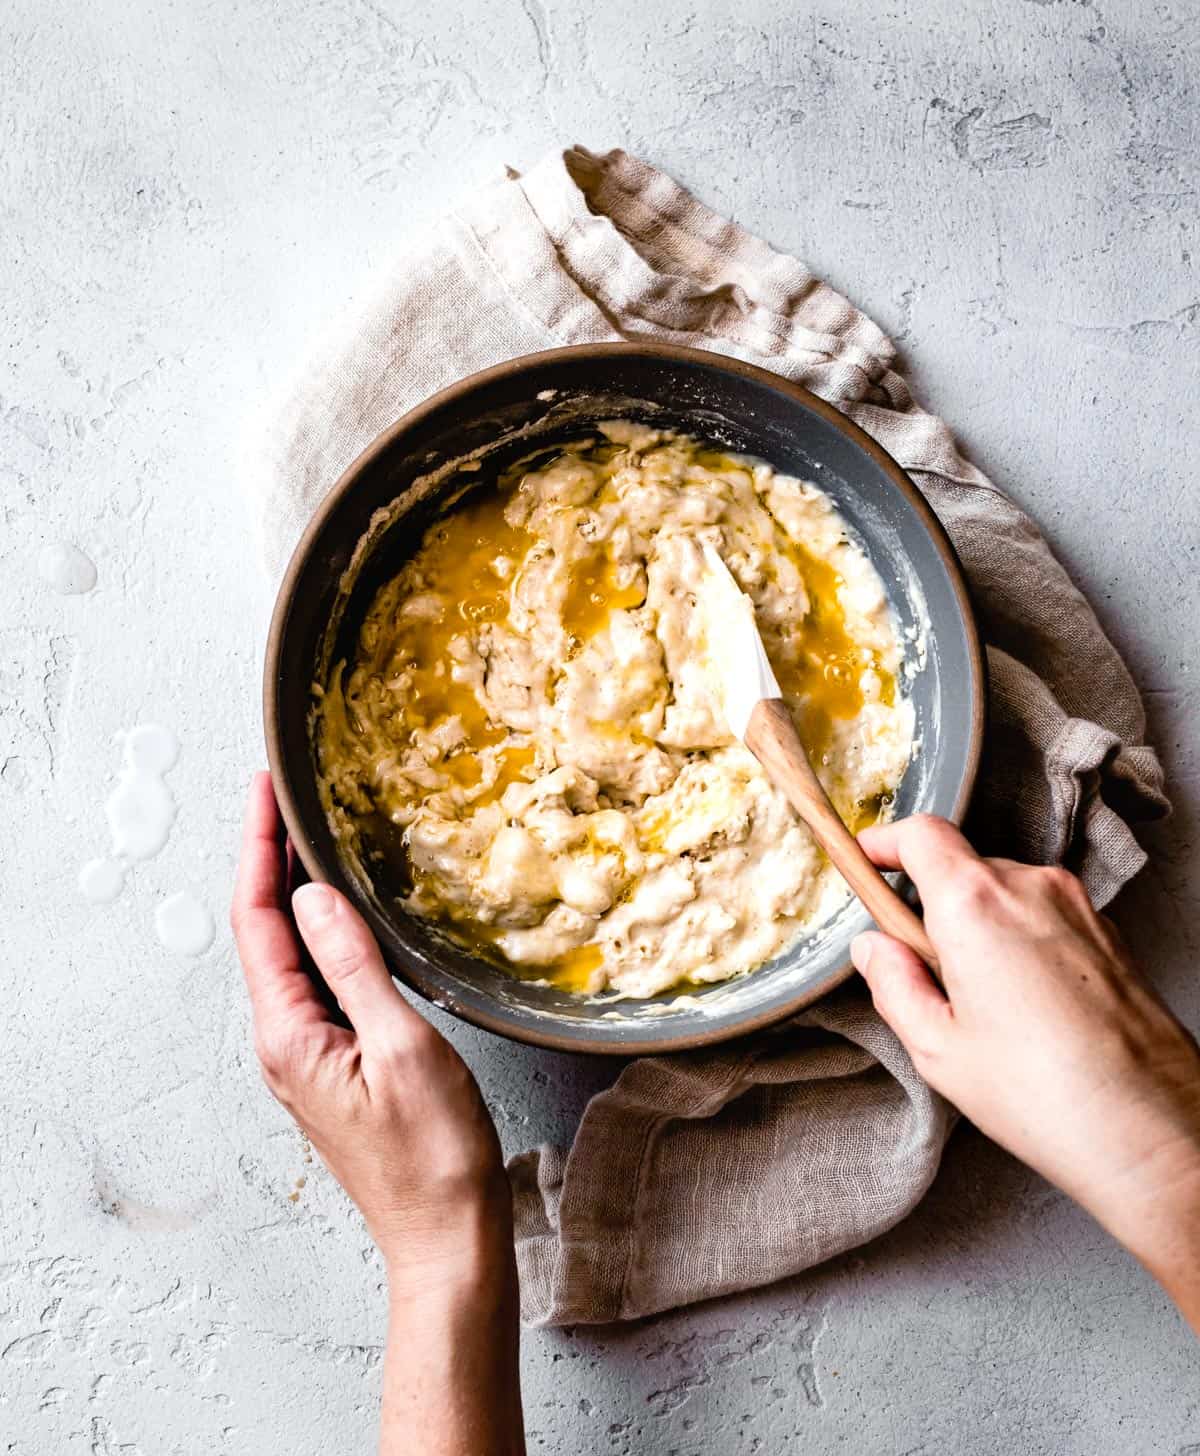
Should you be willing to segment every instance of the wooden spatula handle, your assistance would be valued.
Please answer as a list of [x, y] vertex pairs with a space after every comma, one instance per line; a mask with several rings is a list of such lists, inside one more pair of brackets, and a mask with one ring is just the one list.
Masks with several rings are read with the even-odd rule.
[[937, 956], [919, 917], [882, 876], [838, 815], [811, 765], [785, 704], [778, 699], [760, 701], [751, 713], [744, 741], [811, 831], [816, 840], [882, 930], [911, 948], [936, 973], [940, 972]]

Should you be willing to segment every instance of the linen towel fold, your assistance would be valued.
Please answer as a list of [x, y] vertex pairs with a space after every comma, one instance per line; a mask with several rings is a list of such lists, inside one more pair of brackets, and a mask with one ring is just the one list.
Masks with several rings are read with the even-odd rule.
[[[1108, 902], [1146, 859], [1128, 824], [1166, 813], [1161, 766], [1144, 739], [1143, 705], [1122, 660], [1030, 519], [959, 454], [946, 424], [919, 408], [895, 366], [895, 347], [869, 319], [802, 265], [704, 206], [662, 172], [617, 150], [601, 156], [577, 147], [551, 154], [523, 176], [512, 170], [444, 220], [400, 260], [360, 318], [314, 356], [257, 441], [249, 472], [268, 570], [277, 578], [312, 511], [346, 466], [379, 432], [428, 395], [468, 373], [527, 351], [598, 340], [665, 339], [746, 359], [804, 384], [867, 430], [912, 476], [951, 535], [972, 588], [990, 672], [989, 744], [971, 823], [981, 850], [1076, 869], [1098, 906]], [[569, 1151], [544, 1146], [510, 1161], [524, 1319], [533, 1324], [570, 1324], [628, 1319], [787, 1277], [884, 1232], [914, 1208], [935, 1175], [954, 1112], [923, 1083], [860, 986], [849, 985], [781, 1028], [727, 1049], [636, 1061], [588, 1105]]]

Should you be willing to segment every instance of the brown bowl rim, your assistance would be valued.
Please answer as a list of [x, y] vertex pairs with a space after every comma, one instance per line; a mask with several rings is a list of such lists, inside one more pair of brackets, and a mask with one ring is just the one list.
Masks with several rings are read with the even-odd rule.
[[[946, 530], [910, 477], [888, 452], [847, 416], [800, 384], [754, 364], [713, 351], [659, 342], [596, 342], [527, 353], [470, 374], [427, 397], [383, 431], [345, 469], [313, 513], [294, 550], [280, 582], [270, 622], [264, 658], [263, 721], [270, 775], [286, 832], [310, 879], [323, 883], [343, 879], [353, 888], [353, 880], [330, 868], [309, 839], [286, 773], [276, 694], [283, 638], [298, 580], [331, 511], [352, 488], [365, 467], [430, 413], [470, 394], [483, 384], [537, 366], [583, 356], [616, 358], [655, 357], [714, 368], [742, 376], [782, 394], [822, 417], [871, 457], [919, 516], [947, 571], [966, 636], [971, 710], [966, 758], [959, 789], [948, 818], [957, 825], [963, 822], [975, 787], [983, 750], [986, 713], [986, 667], [975, 614], [959, 559]], [[806, 988], [782, 1004], [678, 1038], [658, 1041], [653, 1036], [633, 1047], [623, 1041], [577, 1041], [569, 1036], [455, 1004], [448, 1009], [459, 1019], [506, 1038], [550, 1050], [589, 1055], [630, 1057], [688, 1051], [728, 1042], [781, 1023], [840, 987], [855, 973], [849, 960], [818, 985]], [[431, 991], [404, 961], [397, 967], [389, 956], [392, 972], [425, 1000], [434, 1001]], [[352, 896], [374, 930], [377, 912], [362, 896]]]

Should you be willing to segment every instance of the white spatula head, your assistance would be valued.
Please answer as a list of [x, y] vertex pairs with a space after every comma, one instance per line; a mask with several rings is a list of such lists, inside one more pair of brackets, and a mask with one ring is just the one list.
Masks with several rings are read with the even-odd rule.
[[782, 696], [757, 628], [752, 602], [742, 591], [715, 548], [707, 541], [703, 548], [706, 570], [699, 598], [707, 652], [720, 705], [731, 733], [740, 740], [744, 740], [751, 713], [758, 702]]

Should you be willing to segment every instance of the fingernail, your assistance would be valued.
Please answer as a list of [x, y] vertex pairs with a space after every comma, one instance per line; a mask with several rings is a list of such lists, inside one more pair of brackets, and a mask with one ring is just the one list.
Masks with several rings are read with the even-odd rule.
[[315, 926], [331, 918], [335, 912], [336, 902], [332, 891], [326, 885], [313, 882], [300, 887], [293, 893], [292, 902], [294, 911], [303, 922], [311, 926]]
[[852, 962], [861, 972], [867, 968], [873, 951], [873, 941], [869, 933], [863, 932], [854, 937], [851, 943], [850, 951]]

